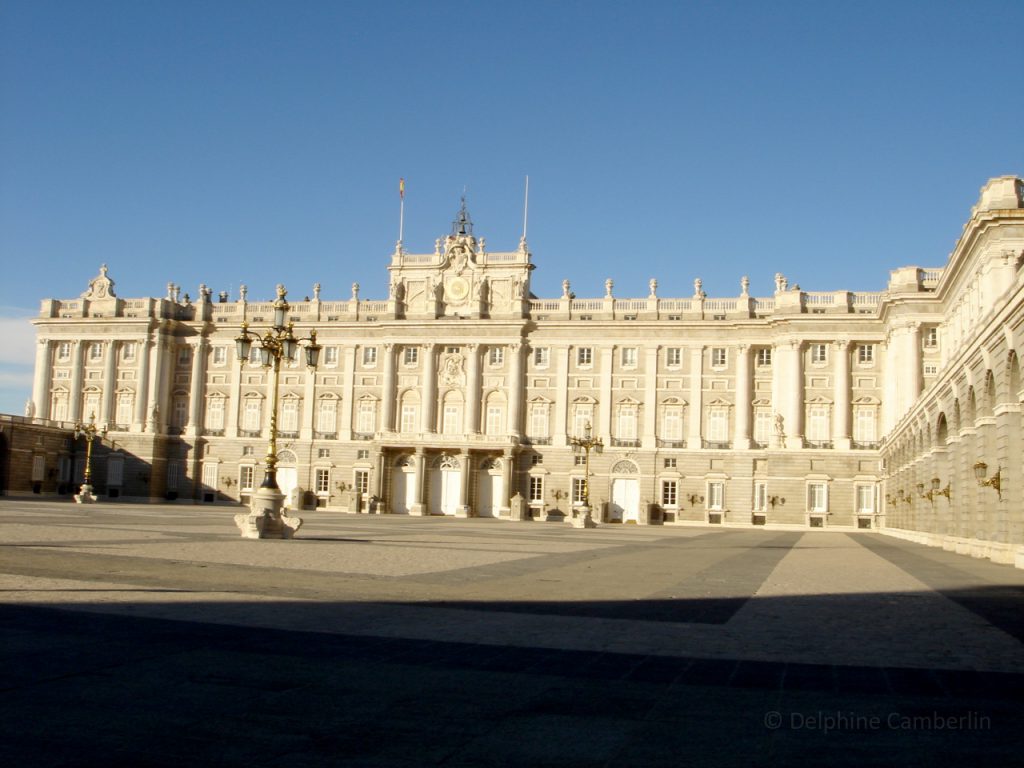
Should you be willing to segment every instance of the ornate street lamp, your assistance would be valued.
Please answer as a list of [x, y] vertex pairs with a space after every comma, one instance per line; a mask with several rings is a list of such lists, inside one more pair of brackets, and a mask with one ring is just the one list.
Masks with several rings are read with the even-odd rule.
[[75, 423], [74, 428], [74, 439], [84, 438], [86, 442], [86, 457], [84, 473], [84, 482], [80, 489], [80, 492], [73, 497], [76, 503], [94, 503], [97, 499], [93, 492], [91, 481], [91, 454], [93, 441], [99, 434], [100, 440], [107, 435], [107, 427], [97, 428], [95, 421], [96, 416], [94, 412], [90, 414], [89, 424]]
[[266, 469], [262, 484], [253, 497], [250, 513], [237, 515], [235, 521], [245, 538], [291, 538], [302, 524], [301, 518], [282, 516], [284, 497], [277, 483], [277, 423], [279, 376], [281, 361], [295, 362], [299, 348], [303, 345], [307, 365], [311, 370], [316, 368], [322, 347], [316, 342], [316, 330], [311, 330], [309, 338], [298, 338], [294, 335], [293, 326], [287, 319], [290, 306], [286, 300], [286, 289], [282, 284], [277, 284], [277, 297], [273, 305], [274, 313], [273, 325], [262, 335], [249, 331], [247, 322], [242, 323], [240, 335], [235, 339], [238, 358], [242, 365], [249, 361], [254, 345], [258, 351], [260, 365], [272, 369], [271, 392], [270, 437], [265, 461]]
[[590, 497], [590, 454], [592, 450], [598, 453], [602, 452], [604, 447], [602, 439], [592, 437], [592, 426], [588, 420], [585, 424], [583, 437], [572, 437], [570, 441], [575, 452], [583, 451], [585, 455], [585, 473], [583, 489], [583, 505], [578, 511], [574, 510], [571, 522], [574, 527], [582, 528], [597, 527], [591, 516]]

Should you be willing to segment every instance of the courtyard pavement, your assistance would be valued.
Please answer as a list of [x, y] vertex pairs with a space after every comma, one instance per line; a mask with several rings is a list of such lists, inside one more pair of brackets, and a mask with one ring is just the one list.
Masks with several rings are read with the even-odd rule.
[[233, 524], [234, 507], [70, 503], [5, 499], [0, 500], [0, 635], [0, 764], [15, 766], [169, 765], [343, 766], [1024, 765], [1024, 572], [868, 532], [614, 526], [582, 531], [561, 524], [307, 512], [298, 538], [290, 541], [244, 541]]

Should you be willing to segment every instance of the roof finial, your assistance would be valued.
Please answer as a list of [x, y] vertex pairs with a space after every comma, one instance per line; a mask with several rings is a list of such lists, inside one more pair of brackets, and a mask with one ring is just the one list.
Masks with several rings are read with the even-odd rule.
[[452, 234], [457, 236], [460, 235], [467, 235], [472, 236], [473, 232], [473, 225], [467, 209], [466, 202], [465, 187], [461, 199], [461, 206], [457, 218], [453, 223]]

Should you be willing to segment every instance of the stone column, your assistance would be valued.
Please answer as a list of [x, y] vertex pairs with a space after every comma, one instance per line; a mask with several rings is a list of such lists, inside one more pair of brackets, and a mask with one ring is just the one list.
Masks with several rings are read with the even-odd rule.
[[850, 342], [844, 338], [834, 342], [833, 351], [835, 359], [834, 370], [834, 413], [832, 441], [835, 449], [840, 450], [849, 450], [851, 446], [850, 423]]
[[601, 438], [606, 446], [611, 447], [611, 429], [613, 404], [612, 399], [612, 368], [615, 349], [612, 345], [599, 349], [600, 361], [600, 382], [599, 389], [600, 395], [598, 424], [594, 425], [596, 436]]
[[657, 448], [656, 438], [657, 398], [657, 379], [659, 346], [655, 345], [645, 349], [644, 375], [644, 385], [643, 422], [641, 438], [643, 448], [649, 450]]
[[395, 345], [391, 343], [384, 343], [383, 347], [384, 359], [383, 363], [384, 367], [382, 397], [382, 420], [381, 431], [385, 433], [393, 433], [395, 428], [394, 417], [396, 395], [395, 388]]
[[690, 363], [689, 367], [690, 387], [688, 422], [687, 448], [691, 450], [702, 448], [701, 428], [702, 418], [703, 354], [704, 346], [698, 346], [690, 349]]
[[416, 486], [415, 501], [411, 507], [410, 514], [417, 516], [423, 516], [427, 514], [426, 501], [426, 489], [427, 483], [425, 454], [423, 446], [418, 446], [415, 450], [415, 458]]
[[237, 439], [241, 404], [241, 395], [242, 377], [244, 368], [236, 353], [231, 355], [231, 371], [230, 394], [225, 405], [226, 411], [225, 436]]
[[204, 400], [207, 341], [206, 337], [200, 335], [191, 346], [192, 358], [189, 405], [190, 409], [189, 421], [185, 433], [189, 436], [196, 436], [202, 434], [205, 411], [205, 404]]
[[880, 428], [880, 433], [886, 436], [890, 433], [898, 418], [898, 379], [899, 375], [898, 364], [898, 347], [894, 333], [891, 328], [887, 333], [883, 346], [884, 352], [883, 374], [884, 380], [882, 404], [882, 416]]
[[752, 375], [749, 345], [742, 344], [737, 346], [735, 382], [736, 411], [736, 418], [734, 428], [733, 447], [737, 449], [748, 449], [750, 445], [750, 426], [752, 402], [751, 392], [752, 380]]
[[907, 388], [901, 410], [901, 414], [913, 407], [922, 390], [922, 355], [920, 323], [914, 322], [908, 324], [906, 331], [906, 350], [904, 358], [906, 369], [906, 376]]
[[798, 340], [792, 340], [787, 344], [788, 364], [787, 387], [788, 391], [787, 410], [785, 418], [786, 448], [795, 449], [802, 449], [804, 432], [804, 383], [802, 342]]
[[[147, 416], [147, 422], [154, 433], [159, 434], [163, 433], [167, 417], [167, 404], [164, 397], [166, 389], [165, 385], [167, 362], [166, 339], [158, 333], [154, 336], [154, 341], [151, 353], [151, 361], [150, 365], [152, 372], [149, 384], [149, 412]], [[156, 412], [154, 419], [154, 408]]]
[[71, 422], [82, 422], [82, 408], [84, 365], [84, 357], [86, 342], [82, 341], [74, 342], [72, 375], [70, 387], [69, 408], [69, 413], [68, 417]]
[[550, 426], [552, 437], [552, 446], [557, 447], [565, 447], [567, 443], [568, 388], [569, 382], [568, 370], [570, 347], [562, 347], [551, 350], [555, 361], [556, 388], [553, 422]]
[[474, 471], [471, 462], [471, 455], [468, 449], [463, 449], [459, 454], [459, 459], [462, 469], [460, 479], [460, 486], [458, 503], [456, 506], [456, 517], [469, 517], [472, 512], [468, 503], [469, 499], [470, 478]]
[[511, 508], [512, 484], [515, 457], [511, 448], [506, 448], [503, 452], [503, 461], [502, 470], [503, 488], [500, 509], [501, 516], [508, 516]]
[[435, 345], [431, 344], [426, 344], [422, 347], [424, 360], [424, 372], [422, 406], [422, 432], [426, 434], [435, 433], [437, 429], [436, 419], [437, 393], [437, 377]]
[[39, 419], [48, 419], [50, 415], [50, 397], [51, 375], [52, 368], [51, 363], [51, 353], [52, 345], [50, 341], [45, 339], [39, 339], [37, 343], [33, 387], [34, 416]]
[[[305, 377], [303, 407], [300, 425], [300, 439], [309, 440], [313, 439], [316, 404], [316, 370], [311, 370], [307, 368]], [[304, 355], [304, 351], [300, 349], [299, 355]]]
[[510, 366], [510, 381], [508, 389], [509, 402], [508, 421], [508, 433], [514, 437], [520, 437], [522, 433], [522, 408], [525, 397], [524, 392], [523, 351], [524, 346], [520, 341], [509, 345], [509, 352], [511, 357]]
[[467, 414], [466, 433], [471, 434], [480, 434], [481, 387], [480, 344], [467, 344], [467, 377], [466, 396]]
[[355, 347], [343, 347], [344, 364], [343, 385], [343, 399], [339, 406], [341, 422], [339, 433], [339, 438], [346, 440], [352, 440], [352, 421], [355, 405], [353, 401], [354, 393], [356, 351]]
[[106, 352], [104, 363], [103, 391], [101, 403], [101, 412], [98, 416], [98, 422], [108, 425], [113, 423], [115, 414], [114, 410], [115, 406], [114, 399], [116, 387], [116, 367], [119, 345], [117, 341], [112, 340], [105, 342]]
[[150, 352], [151, 343], [148, 336], [138, 341], [138, 359], [139, 369], [136, 384], [133, 423], [131, 428], [133, 432], [144, 432], [146, 427], [147, 419], [149, 376]]

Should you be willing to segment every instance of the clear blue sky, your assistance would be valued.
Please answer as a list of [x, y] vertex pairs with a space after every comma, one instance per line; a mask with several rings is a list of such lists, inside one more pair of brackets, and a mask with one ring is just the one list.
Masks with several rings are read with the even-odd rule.
[[398, 233], [398, 177], [407, 178], [405, 244], [410, 252], [431, 251], [434, 239], [447, 232], [464, 186], [477, 230], [492, 250], [514, 249], [522, 228], [523, 176], [531, 176], [529, 241], [536, 265], [533, 292], [554, 297], [566, 276], [579, 296], [602, 295], [604, 277], [614, 278], [618, 297], [646, 295], [648, 278], [658, 277], [662, 296], [688, 296], [698, 275], [710, 296], [736, 296], [740, 275], [749, 274], [754, 295], [769, 295], [776, 270], [808, 290], [881, 290], [894, 266], [944, 264], [982, 184], [991, 176], [1024, 173], [1024, 62], [1021, 45], [1024, 5], [1019, 0], [970, 2], [371, 2], [63, 2], [3, 0], [0, 9], [0, 411], [20, 413], [31, 388], [32, 338], [23, 320], [46, 297], [76, 297], [105, 261], [122, 297], [162, 295], [169, 280], [194, 295], [200, 282], [233, 295], [244, 281], [254, 299], [268, 296], [281, 280], [299, 297], [320, 281], [325, 299], [347, 297], [355, 280], [366, 298], [386, 297], [386, 262]]

